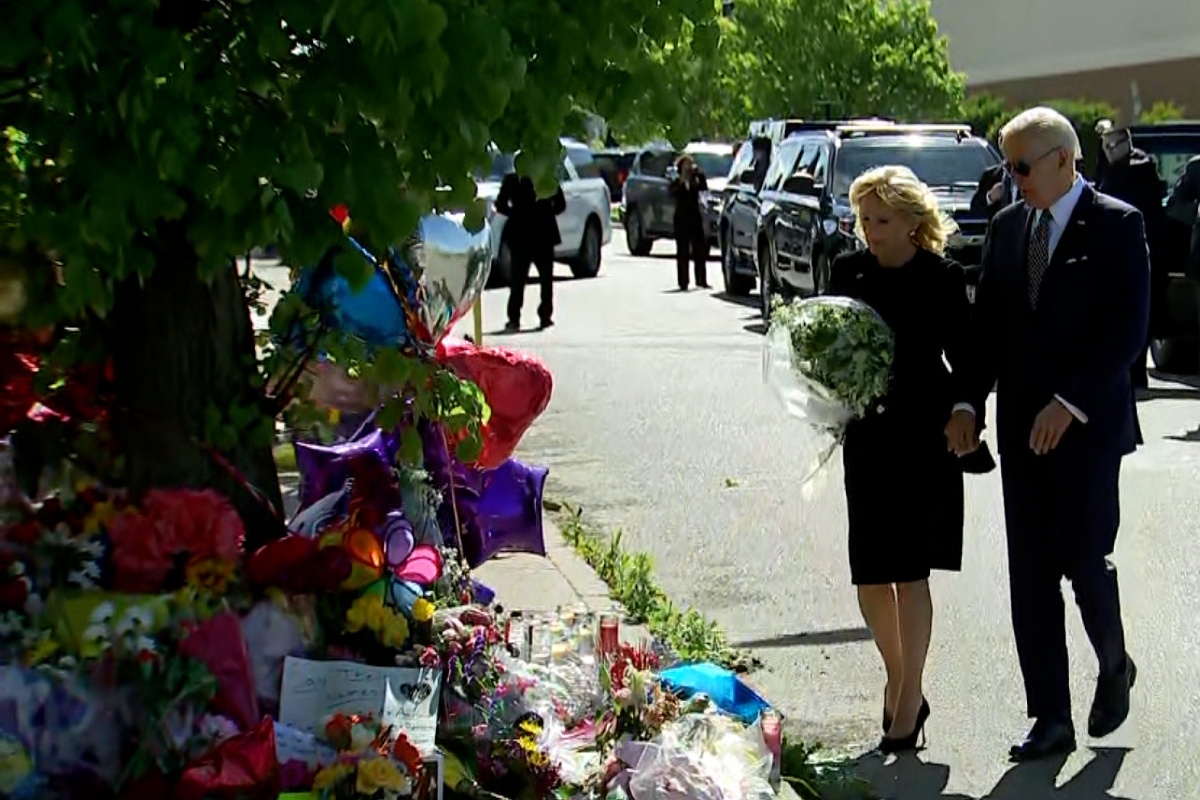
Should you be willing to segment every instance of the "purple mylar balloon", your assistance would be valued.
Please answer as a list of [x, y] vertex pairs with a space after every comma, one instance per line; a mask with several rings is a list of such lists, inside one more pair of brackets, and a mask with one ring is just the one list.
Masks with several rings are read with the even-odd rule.
[[386, 557], [386, 565], [390, 568], [398, 567], [407, 559], [412, 552], [415, 544], [412, 526], [401, 511], [393, 511], [388, 513], [384, 523], [383, 537]]
[[356, 456], [376, 456], [385, 466], [390, 463], [389, 453], [383, 433], [377, 428], [358, 439], [330, 446], [299, 442], [295, 443], [297, 466], [301, 476], [300, 502], [299, 509], [303, 509], [325, 496], [341, 488], [348, 476], [347, 463]]
[[[545, 556], [542, 508], [542, 498], [548, 468], [532, 467], [512, 458], [493, 470], [482, 470], [460, 463], [452, 457], [448, 460], [440, 428], [423, 424], [421, 431], [425, 447], [425, 469], [445, 499], [438, 518], [443, 530], [455, 530], [455, 506], [462, 533], [462, 552], [470, 567], [474, 568], [502, 552], [526, 552]], [[455, 505], [451, 506], [451, 481]]]

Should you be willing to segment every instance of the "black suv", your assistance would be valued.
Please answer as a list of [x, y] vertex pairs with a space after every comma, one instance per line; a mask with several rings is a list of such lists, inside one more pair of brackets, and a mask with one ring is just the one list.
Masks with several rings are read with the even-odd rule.
[[[1151, 302], [1151, 354], [1158, 369], [1168, 373], [1195, 374], [1200, 366], [1200, 284], [1183, 274], [1190, 247], [1191, 228], [1167, 216], [1159, 242], [1152, 242], [1152, 252], [1156, 253], [1155, 268], [1166, 274], [1154, 284], [1156, 292], [1162, 292]], [[1134, 145], [1154, 157], [1168, 195], [1180, 178], [1189, 160], [1200, 155], [1200, 122], [1169, 122], [1157, 124], [1129, 126]]]
[[777, 291], [786, 295], [820, 293], [827, 288], [830, 265], [839, 254], [862, 246], [855, 234], [848, 194], [852, 180], [867, 170], [880, 165], [907, 165], [938, 194], [942, 207], [955, 218], [960, 230], [949, 243], [947, 255], [968, 266], [980, 263], [987, 224], [986, 215], [970, 211], [970, 200], [984, 171], [1000, 161], [1000, 155], [983, 139], [971, 136], [968, 125], [907, 125], [878, 121], [831, 124], [813, 123], [810, 129], [792, 133], [780, 143], [759, 189], [752, 270], [748, 275], [745, 262], [731, 261], [735, 274], [725, 276], [727, 288], [745, 288], [746, 280], [758, 277], [764, 316], [768, 314], [772, 295]]

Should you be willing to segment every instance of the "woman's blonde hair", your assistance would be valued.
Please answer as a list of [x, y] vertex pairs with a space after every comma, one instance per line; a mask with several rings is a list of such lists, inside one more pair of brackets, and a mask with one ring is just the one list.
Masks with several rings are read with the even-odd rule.
[[889, 209], [906, 214], [916, 221], [917, 225], [913, 235], [914, 244], [924, 249], [940, 254], [944, 251], [948, 238], [959, 229], [956, 223], [941, 209], [933, 192], [907, 166], [882, 166], [867, 171], [854, 180], [849, 191], [849, 197], [856, 220], [855, 229], [859, 238], [866, 240], [861, 224], [860, 206], [863, 199], [872, 194], [876, 195]]

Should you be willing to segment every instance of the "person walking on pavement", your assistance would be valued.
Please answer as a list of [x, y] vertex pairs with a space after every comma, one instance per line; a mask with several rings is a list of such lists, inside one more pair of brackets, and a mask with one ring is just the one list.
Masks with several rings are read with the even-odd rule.
[[525, 290], [531, 263], [537, 269], [540, 286], [540, 303], [538, 309], [540, 329], [545, 329], [553, 325], [553, 284], [554, 250], [562, 241], [556, 218], [566, 209], [566, 200], [560, 185], [549, 198], [538, 198], [532, 179], [511, 174], [504, 179], [496, 201], [496, 210], [507, 217], [505, 236], [511, 255], [510, 295], [507, 307], [507, 322], [504, 331], [515, 332], [521, 330], [521, 316]]
[[689, 260], [694, 261], [696, 286], [709, 289], [706, 276], [706, 260], [709, 249], [700, 198], [702, 192], [708, 191], [706, 177], [691, 156], [684, 154], [676, 162], [676, 175], [672, 181], [670, 191], [675, 203], [673, 219], [676, 245], [678, 287], [681, 292], [688, 289], [688, 274]]
[[1049, 107], [1022, 112], [1002, 128], [1000, 140], [1007, 167], [1026, 202], [1003, 209], [990, 224], [974, 311], [979, 352], [976, 394], [996, 388], [997, 430], [1006, 525], [1012, 621], [1032, 729], [1008, 754], [1018, 762], [1070, 752], [1077, 746], [1071, 712], [1068, 656], [1061, 579], [1069, 579], [1099, 665], [1099, 676], [1088, 722], [1088, 735], [1099, 739], [1113, 733], [1127, 718], [1137, 670], [1126, 649], [1116, 570], [1110, 560], [1119, 526], [1119, 478], [1121, 462], [1137, 446], [1136, 410], [1129, 369], [1145, 344], [1149, 307], [1150, 264], [1143, 220], [1136, 208], [1094, 190], [1076, 171], [1080, 142], [1069, 120]]
[[[872, 307], [895, 333], [898, 357], [881, 411], [850, 422], [845, 431], [843, 455], [845, 492], [848, 512], [850, 569], [861, 612], [884, 663], [887, 678], [883, 701], [881, 753], [914, 750], [931, 710], [922, 687], [932, 629], [931, 570], [961, 570], [963, 539], [963, 473], [974, 465], [976, 471], [986, 471], [985, 451], [974, 447], [977, 434], [974, 415], [953, 412], [958, 404], [971, 408], [984, 405], [986, 392], [971, 397], [970, 308], [963, 269], [942, 254], [955, 225], [939, 207], [935, 194], [906, 167], [882, 166], [858, 176], [848, 193], [865, 249], [842, 254], [832, 264], [828, 294], [856, 299]], [[906, 532], [902, 520], [919, 521]], [[975, 452], [959, 458], [956, 450]]]
[[[1151, 309], [1150, 320], [1154, 321], [1162, 318], [1160, 305], [1166, 298], [1169, 271], [1163, 261], [1161, 250], [1165, 231], [1165, 218], [1163, 203], [1166, 187], [1159, 175], [1156, 160], [1144, 151], [1135, 147], [1131, 132], [1126, 128], [1116, 128], [1110, 120], [1103, 120], [1097, 126], [1107, 167], [1096, 185], [1100, 192], [1128, 203], [1142, 214], [1151, 256]], [[1148, 385], [1147, 360], [1150, 336], [1148, 331], [1147, 341], [1131, 370], [1131, 378], [1135, 387], [1145, 389]]]

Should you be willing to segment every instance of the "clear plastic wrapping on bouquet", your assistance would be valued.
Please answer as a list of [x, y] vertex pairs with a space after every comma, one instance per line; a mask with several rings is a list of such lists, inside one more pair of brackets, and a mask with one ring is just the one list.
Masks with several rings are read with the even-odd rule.
[[784, 407], [789, 415], [810, 425], [834, 434], [853, 418], [854, 414], [848, 405], [839, 399], [828, 389], [800, 372], [796, 366], [790, 330], [782, 324], [772, 324], [768, 330], [764, 344], [763, 359], [763, 380]]
[[628, 786], [630, 800], [766, 800], [777, 797], [769, 782], [772, 757], [764, 743], [758, 725], [745, 727], [730, 717], [711, 711], [684, 715], [666, 726], [655, 740], [642, 749]]
[[542, 665], [502, 656], [509, 685], [517, 689], [521, 699], [521, 712], [533, 711], [546, 720], [554, 717], [569, 729], [588, 718], [602, 705], [604, 696], [595, 667], [576, 656], [568, 656], [547, 665]]
[[894, 353], [894, 335], [882, 318], [869, 306], [857, 300], [841, 297], [815, 297], [796, 301], [776, 308], [764, 342], [763, 357], [763, 379], [787, 412], [830, 440], [818, 454], [810, 474], [803, 481], [806, 491], [812, 489], [807, 485], [833, 454], [847, 425], [852, 419], [873, 413], [887, 392]]

